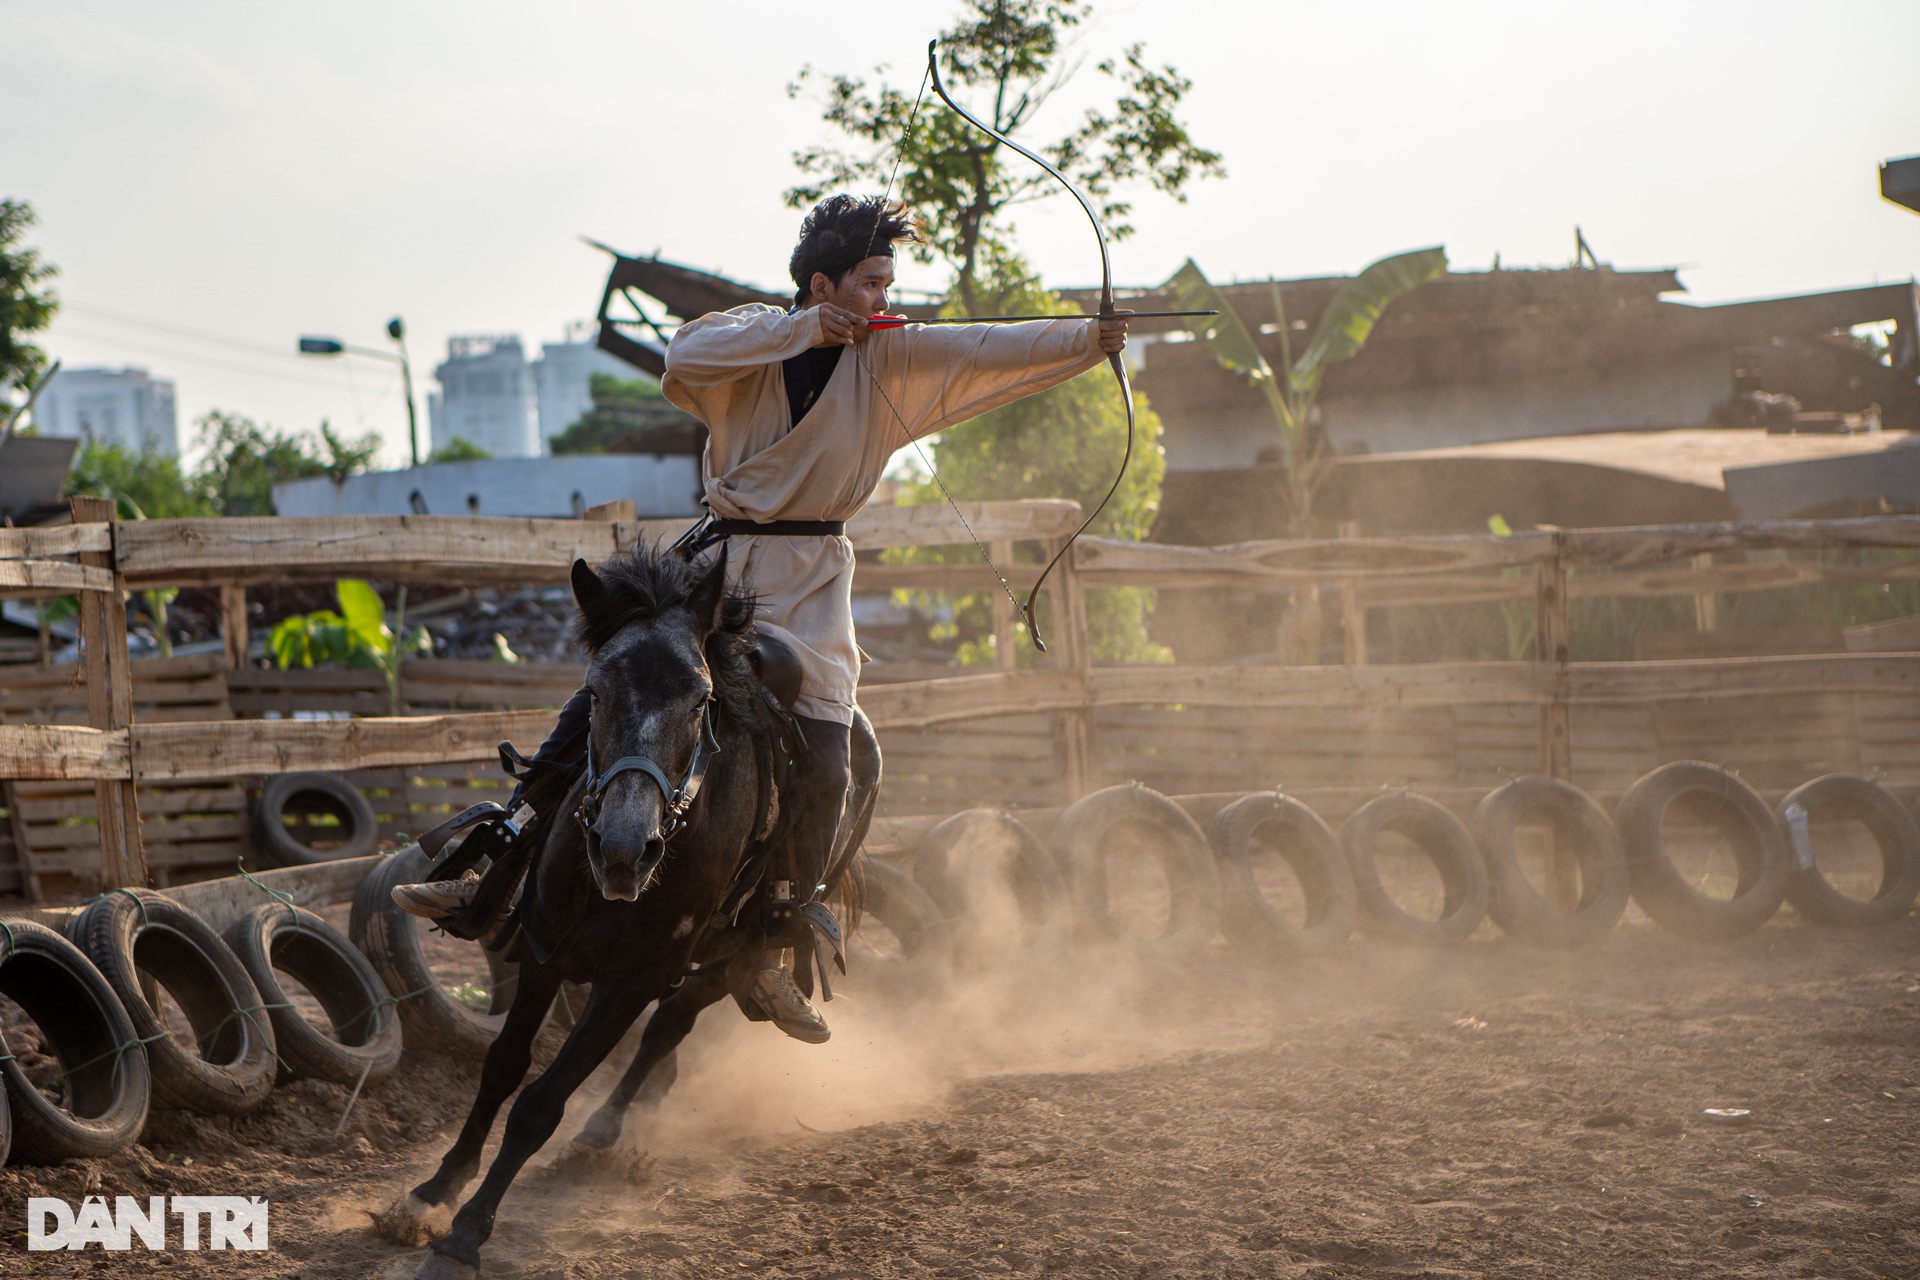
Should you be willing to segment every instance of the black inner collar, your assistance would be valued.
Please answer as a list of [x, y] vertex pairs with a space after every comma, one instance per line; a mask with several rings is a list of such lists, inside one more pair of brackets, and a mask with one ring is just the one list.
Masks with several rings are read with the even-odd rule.
[[837, 345], [811, 348], [785, 360], [783, 364], [783, 374], [790, 412], [790, 427], [797, 426], [823, 392], [839, 361], [843, 348]]

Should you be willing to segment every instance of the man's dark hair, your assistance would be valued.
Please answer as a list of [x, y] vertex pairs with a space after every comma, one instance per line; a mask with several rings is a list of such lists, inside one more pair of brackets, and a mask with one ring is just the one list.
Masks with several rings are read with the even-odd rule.
[[919, 243], [923, 240], [916, 221], [902, 203], [877, 196], [863, 198], [841, 193], [821, 201], [806, 215], [789, 266], [796, 288], [795, 305], [803, 304], [811, 291], [812, 275], [823, 272], [836, 284], [859, 263], [872, 256], [893, 256], [895, 242]]

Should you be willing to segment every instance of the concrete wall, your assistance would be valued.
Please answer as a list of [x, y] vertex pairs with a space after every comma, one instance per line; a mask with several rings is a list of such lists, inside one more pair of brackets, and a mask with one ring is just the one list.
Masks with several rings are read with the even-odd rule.
[[699, 459], [689, 456], [572, 455], [559, 457], [447, 463], [353, 476], [340, 484], [326, 478], [298, 481], [274, 487], [275, 512], [283, 516], [393, 515], [424, 514], [567, 518], [601, 502], [633, 498], [640, 518], [693, 517], [698, 512]]

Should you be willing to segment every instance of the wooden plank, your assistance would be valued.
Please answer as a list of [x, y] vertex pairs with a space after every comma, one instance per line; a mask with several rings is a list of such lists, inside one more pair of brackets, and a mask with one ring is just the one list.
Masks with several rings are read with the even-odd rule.
[[336, 771], [418, 763], [493, 759], [499, 740], [514, 740], [530, 751], [552, 727], [551, 713], [537, 711], [326, 721], [249, 721], [242, 724], [137, 725], [132, 741], [136, 773], [143, 781], [213, 779], [308, 770]]
[[230, 668], [242, 668], [248, 666], [248, 651], [250, 640], [246, 588], [242, 585], [226, 584], [220, 587], [221, 632], [225, 664]]
[[858, 700], [877, 730], [908, 727], [1029, 712], [1063, 710], [1086, 704], [1085, 687], [1076, 673], [1052, 671], [1014, 671], [874, 686], [862, 691]]
[[28, 560], [0, 560], [0, 589], [53, 592], [110, 591], [115, 587], [111, 570], [51, 560]]
[[[446, 581], [449, 571], [509, 571], [522, 581], [563, 581], [575, 557], [598, 563], [638, 539], [677, 536], [685, 521], [542, 520], [494, 517], [424, 516], [355, 516], [347, 517], [270, 517], [132, 522], [118, 543], [119, 570], [133, 586], [212, 581], [243, 583], [334, 576], [365, 576], [397, 581]], [[855, 548], [969, 543], [967, 532], [954, 512], [942, 505], [866, 508], [848, 524]], [[1070, 530], [1078, 520], [1079, 505], [1066, 501], [1027, 501], [960, 504], [980, 538], [1047, 538]]]
[[270, 899], [265, 889], [270, 888], [291, 898], [297, 905], [312, 908], [351, 900], [365, 876], [382, 860], [379, 855], [253, 873], [253, 882], [234, 876], [165, 890], [165, 895], [192, 908], [217, 930], [223, 930]]
[[[1549, 680], [1553, 696], [1538, 709], [1539, 767], [1542, 773], [1566, 782], [1572, 778], [1571, 721], [1566, 678], [1570, 660], [1570, 638], [1566, 568], [1557, 551], [1555, 555], [1535, 565], [1536, 616], [1534, 659]], [[1566, 869], [1564, 856], [1553, 858], [1551, 879], [1561, 879]]]
[[[127, 620], [124, 594], [118, 589], [80, 595], [80, 631], [86, 687], [88, 725], [106, 732], [127, 731], [133, 720], [133, 685], [126, 633]], [[100, 887], [146, 887], [150, 878], [142, 856], [137, 797], [133, 781], [124, 775], [96, 780], [100, 853]], [[68, 499], [75, 524], [106, 521], [117, 548], [117, 505], [110, 499], [76, 497]], [[118, 550], [81, 552], [82, 563], [112, 574]]]
[[[1004, 605], [1007, 601], [992, 573], [976, 554], [972, 560], [944, 564], [902, 565], [863, 563], [856, 568], [853, 587], [860, 592], [902, 589], [990, 592]], [[1037, 563], [1012, 562], [995, 551], [994, 562], [1004, 575], [1009, 586], [1019, 591], [1030, 590], [1044, 566]]]
[[1521, 533], [1505, 538], [1482, 536], [1257, 541], [1217, 547], [1188, 547], [1089, 537], [1075, 543], [1074, 557], [1089, 587], [1112, 585], [1238, 585], [1253, 581], [1288, 584], [1353, 578], [1404, 577], [1418, 574], [1484, 571], [1531, 564], [1552, 551], [1552, 535], [1545, 533]]
[[1168, 704], [1227, 706], [1337, 706], [1369, 709], [1412, 706], [1447, 706], [1469, 702], [1543, 702], [1552, 695], [1547, 678], [1532, 663], [1472, 662], [1464, 663], [1380, 664], [1363, 667], [1128, 667], [1095, 669], [1087, 678], [1095, 705]]
[[1881, 517], [1826, 521], [1761, 521], [1571, 530], [1562, 534], [1568, 564], [1621, 566], [1675, 561], [1710, 552], [1775, 548], [1920, 548], [1920, 517]]
[[1891, 655], [1870, 653], [1747, 658], [1572, 664], [1567, 675], [1569, 696], [1576, 702], [1652, 702], [1699, 698], [1772, 697], [1798, 693], [1840, 693], [1906, 695], [1920, 693], [1920, 655]]
[[38, 559], [81, 554], [85, 552], [110, 552], [113, 548], [112, 534], [107, 521], [93, 521], [66, 525], [25, 528], [0, 528], [0, 560]]
[[453, 516], [351, 516], [343, 517], [267, 517], [129, 521], [118, 542], [119, 569], [132, 586], [214, 581], [242, 583], [336, 576], [364, 576], [399, 581], [447, 581], [449, 568], [509, 569], [525, 581], [563, 581], [576, 556], [597, 564], [615, 553], [615, 525], [601, 522]]
[[847, 536], [856, 551], [908, 546], [963, 545], [971, 547], [975, 539], [984, 543], [1006, 540], [1052, 539], [1071, 533], [1083, 518], [1079, 503], [1060, 499], [1030, 499], [1011, 501], [970, 501], [957, 503], [959, 514], [946, 503], [903, 506], [868, 505], [847, 522]]

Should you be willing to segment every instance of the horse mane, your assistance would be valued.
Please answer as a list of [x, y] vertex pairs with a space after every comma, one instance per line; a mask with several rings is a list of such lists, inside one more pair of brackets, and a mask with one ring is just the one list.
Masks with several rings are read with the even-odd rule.
[[[580, 607], [573, 629], [574, 640], [591, 655], [631, 626], [654, 619], [675, 608], [687, 605], [712, 566], [689, 562], [662, 544], [642, 541], [631, 551], [614, 555], [595, 570], [604, 589], [591, 608]], [[716, 614], [714, 633], [706, 640], [705, 651], [714, 684], [716, 701], [746, 725], [759, 721], [755, 676], [748, 656], [754, 643], [755, 596], [735, 584], [726, 589]]]

